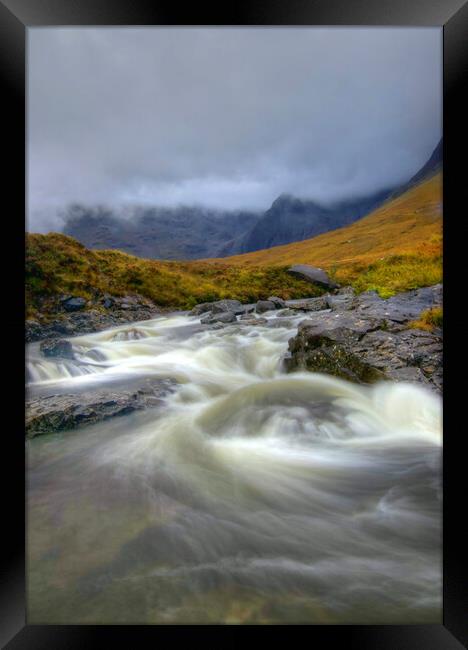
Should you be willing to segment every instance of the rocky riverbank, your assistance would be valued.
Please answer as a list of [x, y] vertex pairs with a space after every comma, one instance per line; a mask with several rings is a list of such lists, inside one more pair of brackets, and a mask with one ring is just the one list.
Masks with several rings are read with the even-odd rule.
[[285, 301], [273, 296], [254, 305], [244, 306], [236, 301], [221, 301], [199, 305], [192, 310], [191, 315], [200, 315], [202, 324], [219, 328], [234, 324], [275, 326], [275, 320], [263, 318], [263, 314], [275, 310], [278, 318], [284, 319], [291, 318], [303, 313], [306, 318], [299, 323], [297, 335], [289, 340], [289, 350], [284, 360], [284, 366], [287, 372], [304, 369], [316, 372], [322, 372], [358, 383], [371, 383], [379, 380], [412, 381], [424, 384], [438, 392], [442, 392], [442, 328], [436, 326], [430, 331], [418, 328], [416, 322], [423, 312], [442, 306], [442, 284], [398, 294], [386, 300], [381, 298], [373, 290], [356, 296], [350, 287], [345, 287], [319, 297], [300, 301]]
[[44, 302], [43, 308], [36, 318], [26, 320], [25, 327], [25, 338], [26, 342], [40, 341], [46, 339], [54, 339], [92, 333], [128, 323], [151, 319], [168, 310], [161, 308], [145, 297], [135, 294], [119, 297], [103, 294], [95, 296], [92, 300], [66, 295], [60, 295], [47, 298]]
[[413, 381], [427, 385], [438, 392], [442, 392], [442, 329], [435, 326], [431, 332], [413, 326], [423, 311], [442, 306], [442, 285], [437, 285], [400, 294], [383, 301], [375, 292], [368, 292], [355, 296], [348, 292], [326, 298], [329, 309], [310, 313], [307, 318], [299, 324], [297, 335], [289, 341], [289, 351], [284, 361], [287, 372], [301, 369], [322, 372], [360, 383], [371, 383], [378, 380]]
[[[442, 284], [398, 294], [384, 301], [373, 291], [356, 295], [350, 287], [332, 289], [328, 294], [306, 300], [286, 301], [276, 296], [247, 305], [235, 300], [224, 300], [196, 305], [188, 315], [199, 319], [199, 325], [190, 324], [190, 328], [214, 330], [230, 327], [285, 327], [297, 332], [289, 341], [288, 350], [283, 360], [284, 370], [288, 373], [305, 370], [324, 373], [354, 382], [366, 384], [381, 380], [409, 381], [423, 384], [439, 393], [442, 389], [442, 327], [421, 328], [418, 324], [421, 314], [442, 306]], [[162, 404], [163, 397], [174, 388], [176, 381], [169, 379], [153, 379], [140, 382], [123, 384], [56, 394], [52, 388], [28, 395], [26, 403], [26, 432], [28, 436], [74, 428]], [[74, 335], [99, 331], [118, 325], [153, 318], [162, 311], [137, 295], [118, 299], [106, 297], [101, 309], [84, 310], [83, 303], [69, 297], [62, 300], [62, 312], [58, 318], [46, 324], [38, 324], [35, 331], [30, 323], [29, 340], [42, 340], [38, 350], [41, 357], [76, 371], [81, 363], [78, 348], [67, 338]], [[125, 332], [126, 340], [136, 340], [145, 334], [137, 329], [131, 329]]]
[[149, 379], [136, 383], [131, 381], [129, 386], [99, 387], [89, 390], [70, 393], [37, 395], [26, 399], [26, 417], [25, 424], [27, 437], [73, 429], [81, 426], [93, 424], [112, 418], [148, 408], [162, 406], [163, 398], [173, 390], [177, 382], [171, 379]]

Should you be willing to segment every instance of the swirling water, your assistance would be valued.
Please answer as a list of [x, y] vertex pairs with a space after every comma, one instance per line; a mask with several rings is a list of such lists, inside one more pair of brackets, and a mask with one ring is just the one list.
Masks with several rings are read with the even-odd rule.
[[441, 621], [441, 405], [439, 397], [418, 386], [388, 382], [365, 388], [321, 374], [302, 372], [283, 374], [280, 363], [300, 319], [285, 320], [268, 313], [269, 326], [232, 325], [218, 330], [204, 330], [197, 319], [177, 314], [72, 339], [78, 361], [41, 360], [35, 345], [29, 348], [28, 372], [30, 391], [74, 392], [141, 377], [173, 377], [179, 382], [176, 391], [165, 399], [164, 406], [73, 431], [39, 437], [28, 442], [28, 623], [420, 623]]

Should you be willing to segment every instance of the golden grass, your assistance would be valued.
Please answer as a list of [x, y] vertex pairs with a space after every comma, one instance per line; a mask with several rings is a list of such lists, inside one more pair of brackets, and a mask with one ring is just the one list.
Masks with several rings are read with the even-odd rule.
[[384, 297], [400, 291], [436, 283], [442, 281], [442, 174], [438, 173], [400, 196], [389, 200], [371, 214], [348, 226], [303, 241], [236, 256], [224, 259], [233, 265], [240, 265], [246, 268], [259, 265], [276, 266], [303, 263], [323, 268], [340, 283], [353, 285], [356, 290], [376, 289]]
[[26, 291], [28, 316], [45, 307], [43, 298], [60, 292], [89, 298], [103, 292], [118, 295], [137, 292], [162, 306], [190, 309], [195, 303], [233, 297], [247, 303], [273, 295], [289, 299], [321, 294], [321, 290], [288, 274], [287, 269], [291, 264], [302, 263], [322, 267], [341, 284], [352, 284], [357, 291], [375, 289], [385, 298], [396, 292], [434, 284], [442, 280], [442, 177], [440, 173], [400, 196], [387, 202], [371, 214], [350, 225], [304, 241], [227, 258], [177, 262], [146, 260], [115, 250], [89, 250], [72, 238], [58, 233], [28, 234], [26, 254]]
[[443, 327], [443, 311], [442, 307], [436, 307], [424, 311], [420, 315], [419, 319], [411, 322], [409, 325], [410, 328], [418, 329], [422, 329], [426, 331], [432, 331], [435, 327], [439, 328]]

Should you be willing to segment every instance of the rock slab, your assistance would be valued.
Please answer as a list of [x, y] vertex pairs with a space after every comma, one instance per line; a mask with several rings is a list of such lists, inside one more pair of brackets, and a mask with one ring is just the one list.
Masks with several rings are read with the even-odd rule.
[[61, 394], [38, 397], [26, 400], [26, 419], [25, 424], [27, 437], [73, 429], [85, 425], [93, 424], [114, 417], [153, 407], [162, 406], [163, 398], [173, 391], [176, 385], [175, 379], [151, 379], [132, 389], [116, 388], [103, 388], [72, 394]]

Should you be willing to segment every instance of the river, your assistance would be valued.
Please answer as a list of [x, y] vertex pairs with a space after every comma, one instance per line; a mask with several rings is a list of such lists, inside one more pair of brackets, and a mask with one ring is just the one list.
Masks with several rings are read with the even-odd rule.
[[418, 385], [385, 382], [367, 388], [324, 375], [305, 372], [283, 374], [280, 365], [289, 341], [303, 317], [283, 319], [268, 312], [268, 326], [233, 325], [218, 329], [203, 329], [196, 317], [174, 314], [71, 339], [79, 361], [40, 360], [37, 343], [28, 347], [29, 392], [72, 392], [147, 377], [172, 377], [179, 382], [162, 406], [71, 431], [41, 436], [27, 441], [27, 623], [326, 623], [441, 623], [441, 402], [439, 397]]

